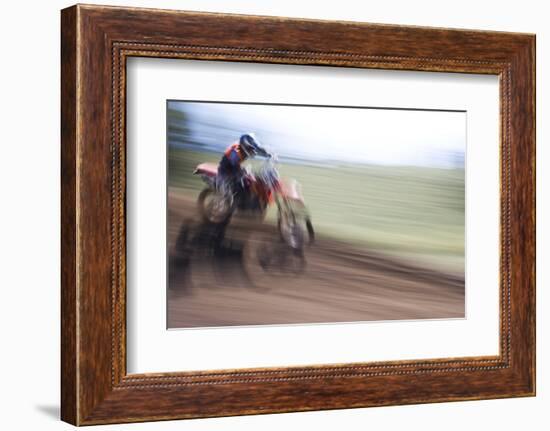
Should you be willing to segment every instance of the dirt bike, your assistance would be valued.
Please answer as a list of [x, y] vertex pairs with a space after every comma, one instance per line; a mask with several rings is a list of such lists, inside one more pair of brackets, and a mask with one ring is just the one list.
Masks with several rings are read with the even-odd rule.
[[205, 222], [213, 224], [226, 224], [237, 210], [250, 212], [256, 214], [262, 221], [271, 205], [277, 205], [277, 227], [281, 238], [292, 250], [302, 250], [304, 246], [312, 243], [315, 235], [310, 216], [304, 202], [299, 185], [295, 180], [285, 181], [280, 178], [274, 157], [268, 157], [255, 172], [243, 168], [243, 175], [237, 180], [242, 182], [240, 189], [244, 191], [240, 196], [236, 195], [232, 186], [218, 176], [218, 170], [216, 165], [208, 163], [199, 164], [194, 171], [194, 175], [200, 175], [206, 186], [200, 193], [198, 199], [198, 206], [200, 214]]

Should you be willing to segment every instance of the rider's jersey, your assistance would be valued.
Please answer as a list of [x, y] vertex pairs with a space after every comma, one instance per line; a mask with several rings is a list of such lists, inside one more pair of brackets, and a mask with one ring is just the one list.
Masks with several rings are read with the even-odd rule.
[[227, 147], [221, 160], [218, 168], [226, 173], [231, 172], [237, 172], [240, 168], [241, 163], [247, 159], [247, 156], [242, 149], [239, 143], [235, 143]]

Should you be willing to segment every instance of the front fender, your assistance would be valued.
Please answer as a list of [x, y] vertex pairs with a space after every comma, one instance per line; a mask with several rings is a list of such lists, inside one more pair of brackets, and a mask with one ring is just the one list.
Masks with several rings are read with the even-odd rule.
[[304, 200], [301, 189], [301, 185], [295, 180], [285, 180], [281, 182], [281, 194], [285, 199], [299, 202], [304, 204]]

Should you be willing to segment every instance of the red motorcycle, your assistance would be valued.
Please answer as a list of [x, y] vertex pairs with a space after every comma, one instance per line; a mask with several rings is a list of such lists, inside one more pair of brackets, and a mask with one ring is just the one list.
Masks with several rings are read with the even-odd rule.
[[206, 186], [199, 195], [198, 200], [199, 211], [205, 222], [215, 224], [223, 224], [228, 223], [232, 215], [237, 211], [245, 211], [258, 215], [259, 219], [263, 220], [269, 207], [273, 205], [277, 206], [277, 227], [283, 241], [294, 250], [302, 250], [304, 246], [313, 242], [314, 238], [314, 229], [298, 183], [294, 180], [286, 181], [281, 179], [273, 157], [265, 160], [255, 172], [245, 169], [244, 174], [238, 181], [242, 181], [242, 190], [246, 191], [243, 196], [235, 196], [234, 187], [218, 178], [217, 166], [209, 163], [198, 164], [193, 174], [200, 175]]

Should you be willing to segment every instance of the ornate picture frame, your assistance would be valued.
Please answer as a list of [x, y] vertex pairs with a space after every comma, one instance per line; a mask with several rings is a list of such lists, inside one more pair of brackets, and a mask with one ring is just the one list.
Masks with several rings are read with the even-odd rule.
[[[527, 34], [384, 25], [130, 8], [78, 5], [62, 10], [61, 19], [62, 225], [61, 419], [76, 425], [83, 425], [361, 407], [526, 396], [535, 396], [535, 36]], [[499, 76], [500, 100], [500, 354], [480, 358], [475, 356], [419, 360], [354, 363], [284, 367], [131, 374], [126, 372], [126, 60], [131, 57], [144, 57], [329, 66], [374, 69], [487, 74]]]

